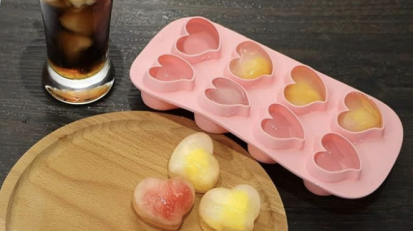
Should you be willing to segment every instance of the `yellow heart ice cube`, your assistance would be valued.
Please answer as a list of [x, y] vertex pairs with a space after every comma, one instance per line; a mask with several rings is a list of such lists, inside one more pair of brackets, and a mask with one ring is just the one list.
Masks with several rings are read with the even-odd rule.
[[271, 75], [273, 70], [272, 62], [270, 58], [264, 49], [257, 44], [250, 42], [245, 42], [237, 45], [237, 53], [239, 54], [240, 58], [232, 60], [230, 66], [232, 73], [240, 78], [245, 79], [254, 79], [264, 75]]
[[245, 61], [240, 61], [240, 63], [238, 63], [237, 68], [233, 69], [234, 73], [241, 78], [246, 79], [254, 79], [264, 75], [270, 75], [272, 71], [272, 66], [271, 62], [267, 59], [261, 56], [257, 56], [255, 57], [247, 57], [246, 56]]
[[346, 104], [350, 111], [340, 114], [339, 119], [339, 124], [344, 128], [350, 131], [357, 132], [366, 130], [375, 127], [380, 128], [382, 125], [382, 117], [380, 112], [376, 105], [370, 100], [363, 95], [359, 93], [354, 93], [346, 96]]
[[201, 200], [199, 210], [201, 221], [201, 226], [204, 230], [231, 231], [235, 230], [246, 231], [252, 231], [254, 228], [254, 223], [260, 212], [261, 206], [261, 202], [259, 194], [252, 186], [244, 184], [240, 184], [231, 189], [223, 188], [215, 188], [208, 191]]
[[286, 88], [285, 95], [286, 99], [291, 103], [298, 106], [306, 105], [316, 101], [322, 101], [323, 99], [319, 91], [309, 84], [305, 82], [299, 82]]
[[198, 132], [185, 137], [177, 146], [171, 156], [168, 166], [168, 170], [171, 177], [178, 176], [182, 177], [191, 182], [197, 192], [203, 193], [209, 190], [215, 186], [219, 178], [219, 164], [213, 154], [213, 143], [211, 138], [206, 133]]

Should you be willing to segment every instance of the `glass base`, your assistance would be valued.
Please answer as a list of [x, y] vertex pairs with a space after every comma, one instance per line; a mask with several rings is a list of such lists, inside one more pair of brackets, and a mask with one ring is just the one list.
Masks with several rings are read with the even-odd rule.
[[109, 58], [100, 72], [86, 79], [76, 80], [72, 80], [64, 77], [59, 74], [48, 64], [45, 65], [45, 69], [43, 72], [43, 85], [48, 93], [56, 99], [67, 104], [80, 105], [88, 104], [97, 101], [109, 93], [114, 83], [114, 68]]

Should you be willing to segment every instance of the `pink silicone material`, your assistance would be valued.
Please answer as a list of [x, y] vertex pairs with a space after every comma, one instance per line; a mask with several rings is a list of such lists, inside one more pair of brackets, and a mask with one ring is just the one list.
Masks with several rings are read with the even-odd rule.
[[[278, 163], [302, 179], [309, 190], [318, 195], [333, 195], [344, 198], [361, 198], [374, 192], [385, 180], [399, 155], [403, 139], [403, 129], [400, 119], [393, 110], [380, 101], [288, 57], [209, 20], [201, 17], [191, 17], [177, 20], [169, 24], [158, 33], [134, 61], [130, 70], [130, 76], [133, 83], [141, 92], [145, 105], [158, 110], [167, 110], [175, 108], [181, 108], [194, 112], [196, 122], [201, 129], [213, 133], [232, 133], [247, 143], [252, 156], [259, 161], [266, 163]], [[382, 127], [372, 128], [359, 132], [346, 131], [339, 123], [338, 116], [349, 110], [345, 100], [347, 95], [358, 94], [371, 100], [377, 107], [382, 117]], [[272, 64], [272, 74], [249, 80], [242, 79], [231, 73], [230, 62], [240, 57], [236, 47], [243, 43], [253, 43], [261, 47], [268, 55]], [[306, 76], [319, 90], [324, 100], [298, 106], [291, 103], [285, 96], [285, 88], [295, 83], [295, 73]], [[176, 74], [171, 81], [153, 76], [157, 73], [183, 73], [181, 79], [176, 79]], [[162, 65], [175, 64], [177, 69], [167, 65], [162, 71]]]

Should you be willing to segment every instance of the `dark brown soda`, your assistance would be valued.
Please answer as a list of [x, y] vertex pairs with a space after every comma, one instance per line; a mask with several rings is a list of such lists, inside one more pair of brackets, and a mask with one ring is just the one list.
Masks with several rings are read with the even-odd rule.
[[46, 39], [49, 65], [59, 74], [70, 79], [83, 79], [92, 76], [101, 70], [106, 63], [108, 52], [108, 41], [110, 26], [112, 0], [73, 0], [40, 0], [44, 22]]

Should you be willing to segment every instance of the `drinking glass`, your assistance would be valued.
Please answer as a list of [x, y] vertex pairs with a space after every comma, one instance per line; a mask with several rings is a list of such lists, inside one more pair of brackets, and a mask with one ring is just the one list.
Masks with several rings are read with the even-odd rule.
[[69, 104], [87, 104], [98, 100], [107, 94], [111, 89], [114, 83], [114, 77], [113, 66], [109, 59], [108, 52], [111, 13], [112, 9], [112, 0], [39, 0], [43, 18], [43, 22], [47, 47], [47, 62], [43, 75], [43, 85], [47, 91], [56, 99]]

